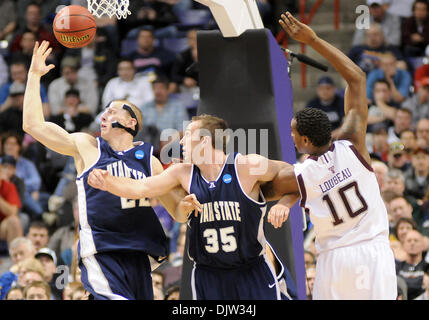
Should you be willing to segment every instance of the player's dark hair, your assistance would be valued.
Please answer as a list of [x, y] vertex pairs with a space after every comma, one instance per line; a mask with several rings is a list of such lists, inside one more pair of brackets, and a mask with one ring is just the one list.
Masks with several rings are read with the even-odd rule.
[[326, 113], [320, 110], [321, 109], [307, 107], [300, 111], [296, 113], [295, 117], [296, 123], [296, 129], [301, 136], [306, 136], [315, 147], [321, 147], [326, 145], [330, 142], [331, 138], [331, 130], [332, 132], [331, 124], [328, 117]]

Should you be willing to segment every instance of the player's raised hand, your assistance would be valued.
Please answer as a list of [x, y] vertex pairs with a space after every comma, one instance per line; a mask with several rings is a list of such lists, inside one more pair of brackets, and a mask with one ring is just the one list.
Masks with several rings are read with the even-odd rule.
[[288, 219], [290, 209], [286, 206], [279, 203], [273, 206], [272, 206], [268, 214], [267, 221], [272, 224], [275, 228], [280, 228], [284, 222]]
[[202, 206], [196, 197], [195, 194], [190, 194], [186, 196], [180, 201], [180, 202], [178, 206], [180, 211], [184, 212], [188, 215], [194, 211], [195, 216], [197, 216], [198, 212], [202, 212]]
[[93, 187], [101, 190], [106, 191], [107, 190], [106, 185], [106, 179], [109, 174], [109, 172], [105, 170], [97, 169], [93, 169], [90, 173], [88, 179], [88, 184]]
[[308, 26], [300, 22], [287, 11], [281, 15], [281, 19], [279, 21], [280, 24], [284, 30], [284, 31], [288, 33], [290, 37], [291, 37], [297, 41], [308, 44], [313, 40], [317, 38], [316, 33]]
[[49, 72], [49, 71], [55, 67], [53, 64], [46, 65], [46, 60], [52, 51], [52, 48], [49, 48], [49, 42], [44, 40], [39, 46], [39, 41], [36, 41], [33, 51], [33, 53], [31, 65], [29, 71], [30, 72], [37, 75], [42, 76]]

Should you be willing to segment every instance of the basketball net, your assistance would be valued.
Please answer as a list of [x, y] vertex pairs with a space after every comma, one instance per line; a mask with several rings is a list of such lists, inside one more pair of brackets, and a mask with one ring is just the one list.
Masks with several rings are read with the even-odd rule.
[[99, 18], [104, 15], [106, 15], [110, 18], [116, 14], [117, 19], [125, 18], [132, 13], [128, 9], [129, 4], [129, 0], [88, 0], [88, 10], [95, 16]]

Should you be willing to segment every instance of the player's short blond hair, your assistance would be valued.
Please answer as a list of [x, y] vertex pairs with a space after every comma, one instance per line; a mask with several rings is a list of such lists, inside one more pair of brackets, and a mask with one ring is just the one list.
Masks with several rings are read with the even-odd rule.
[[140, 109], [134, 104], [127, 100], [115, 100], [111, 102], [117, 102], [123, 105], [128, 105], [133, 111], [136, 116], [137, 124], [136, 129], [141, 130], [143, 125], [143, 115]]

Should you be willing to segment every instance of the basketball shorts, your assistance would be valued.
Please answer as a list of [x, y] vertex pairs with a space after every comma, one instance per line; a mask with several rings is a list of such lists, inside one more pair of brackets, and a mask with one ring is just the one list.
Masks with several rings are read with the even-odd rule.
[[195, 264], [192, 273], [192, 291], [194, 300], [281, 300], [281, 295], [279, 285], [274, 270], [265, 257], [260, 256], [257, 260], [239, 268], [231, 269], [222, 269], [209, 266]]
[[91, 256], [80, 259], [79, 264], [81, 271], [81, 280], [87, 290], [93, 295], [95, 300], [153, 300], [153, 290], [151, 274], [151, 266], [147, 254], [138, 252], [102, 252]]
[[392, 251], [388, 242], [375, 240], [349, 246], [338, 248], [320, 253], [317, 259], [315, 280], [313, 291], [313, 300], [394, 300], [397, 296], [397, 284], [394, 257]]

